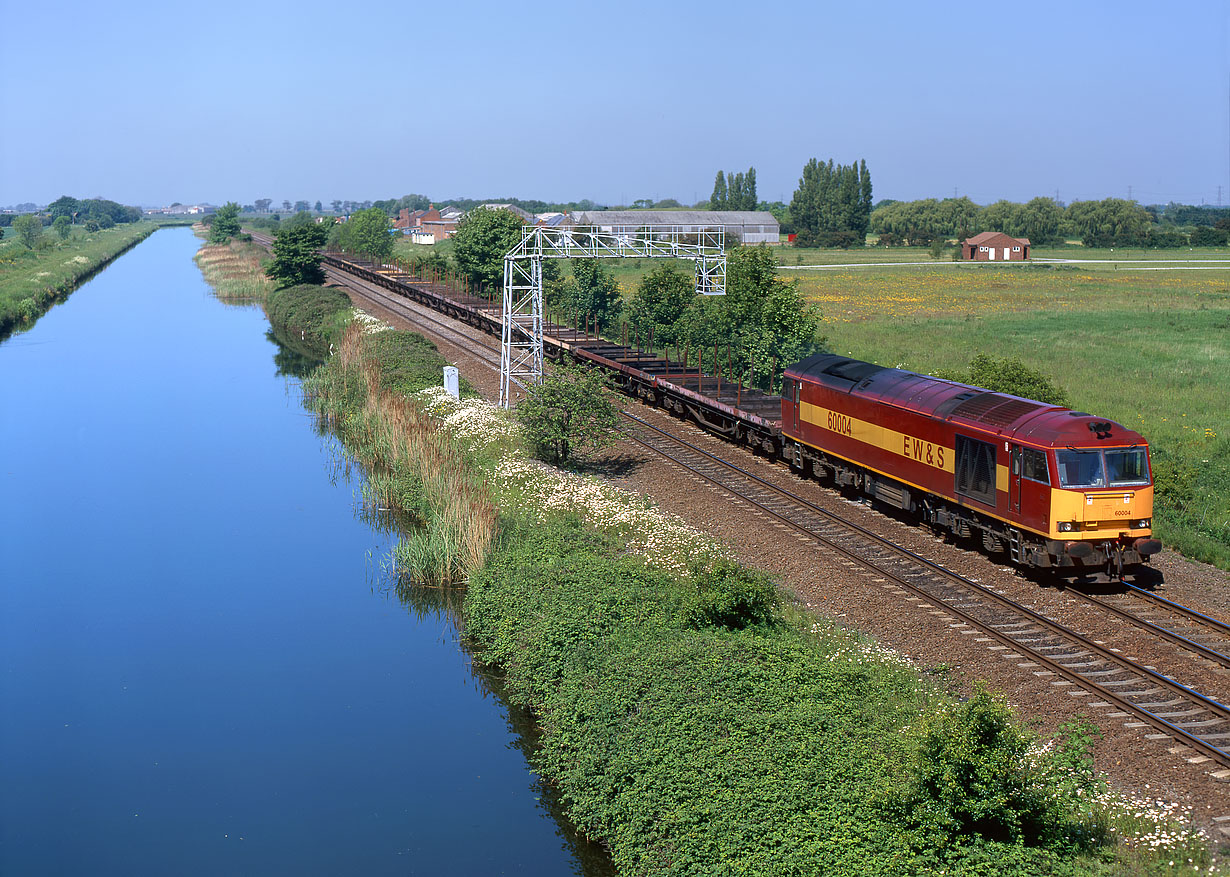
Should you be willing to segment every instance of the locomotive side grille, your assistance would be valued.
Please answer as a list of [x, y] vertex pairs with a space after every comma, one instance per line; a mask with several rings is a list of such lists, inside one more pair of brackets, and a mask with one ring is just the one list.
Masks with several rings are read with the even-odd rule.
[[1046, 407], [1037, 402], [1009, 397], [998, 393], [987, 392], [965, 400], [952, 411], [952, 416], [960, 416], [970, 420], [1001, 428], [1009, 426], [1025, 414]]
[[1013, 399], [988, 411], [982, 418], [983, 422], [1000, 427], [1006, 427], [1013, 423], [1025, 414], [1047, 406], [1027, 400]]

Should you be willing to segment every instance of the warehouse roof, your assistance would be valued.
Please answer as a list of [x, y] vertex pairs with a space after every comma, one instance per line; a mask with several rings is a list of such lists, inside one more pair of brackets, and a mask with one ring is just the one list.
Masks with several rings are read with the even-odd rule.
[[768, 211], [709, 211], [687, 210], [630, 210], [626, 211], [576, 211], [571, 214], [572, 221], [577, 225], [587, 225], [633, 227], [645, 225], [708, 226], [778, 225], [778, 220]]

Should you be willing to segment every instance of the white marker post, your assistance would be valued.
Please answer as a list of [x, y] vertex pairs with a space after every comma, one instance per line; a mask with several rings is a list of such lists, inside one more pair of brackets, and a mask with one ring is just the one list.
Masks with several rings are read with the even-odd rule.
[[443, 369], [443, 380], [446, 391], [456, 399], [459, 399], [459, 384], [458, 369], [453, 366], [445, 366]]

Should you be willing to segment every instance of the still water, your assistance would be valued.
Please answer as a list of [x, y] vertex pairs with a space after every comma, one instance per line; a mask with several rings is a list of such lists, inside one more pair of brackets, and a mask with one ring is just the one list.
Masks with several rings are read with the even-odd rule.
[[214, 300], [191, 259], [199, 243], [187, 228], [158, 231], [43, 317], [33, 329], [0, 345], [0, 874], [602, 874], [608, 866], [562, 828], [523, 756], [519, 720], [471, 668], [447, 613], [409, 610], [381, 577], [381, 562], [392, 537], [360, 514], [359, 484], [338, 469], [336, 449], [300, 406], [297, 381], [279, 374], [263, 313]]

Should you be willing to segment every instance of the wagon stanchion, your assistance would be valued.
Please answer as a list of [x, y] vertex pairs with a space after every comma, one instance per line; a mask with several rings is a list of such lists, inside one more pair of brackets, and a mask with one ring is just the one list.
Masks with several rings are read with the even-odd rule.
[[773, 395], [773, 384], [775, 377], [777, 361], [777, 357], [773, 356], [771, 363], [771, 366], [769, 375], [768, 394]]
[[716, 398], [720, 400], [721, 390], [721, 374], [720, 363], [718, 357], [719, 352], [718, 347], [718, 342], [715, 341], [714, 346], [714, 361], [716, 380]]

